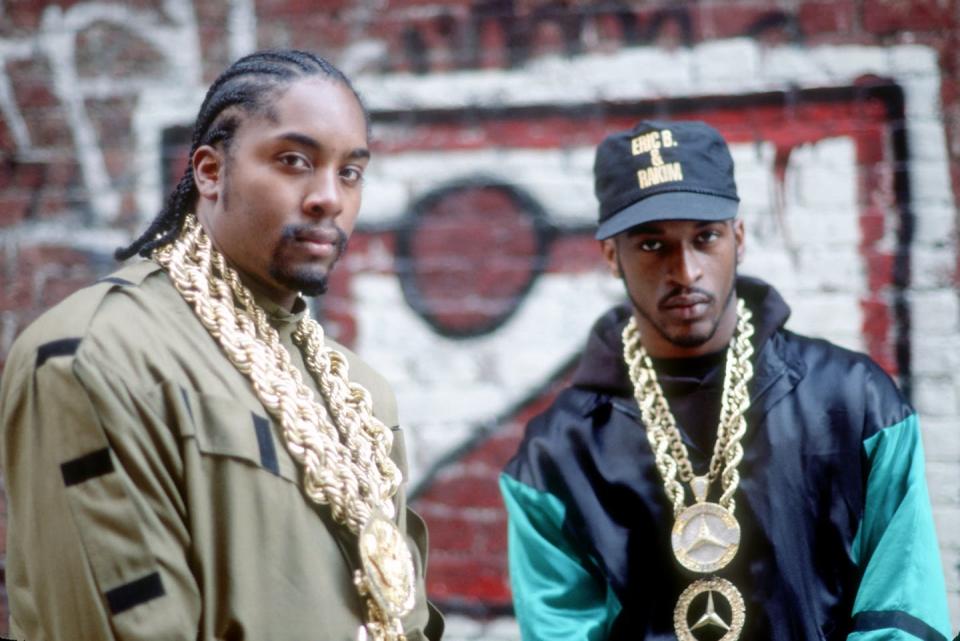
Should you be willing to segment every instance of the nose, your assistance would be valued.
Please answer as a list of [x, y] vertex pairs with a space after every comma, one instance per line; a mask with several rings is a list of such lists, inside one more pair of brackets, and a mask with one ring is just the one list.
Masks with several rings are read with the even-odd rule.
[[316, 172], [307, 192], [304, 196], [302, 207], [305, 214], [312, 218], [334, 218], [340, 214], [343, 208], [343, 202], [339, 177], [335, 170], [331, 169]]
[[691, 286], [697, 282], [703, 275], [703, 267], [700, 256], [694, 247], [685, 244], [677, 250], [671, 266], [671, 271], [670, 276], [677, 284], [687, 287]]

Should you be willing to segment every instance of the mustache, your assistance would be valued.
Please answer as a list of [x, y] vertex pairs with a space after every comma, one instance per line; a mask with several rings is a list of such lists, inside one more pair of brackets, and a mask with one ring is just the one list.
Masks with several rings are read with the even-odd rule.
[[676, 287], [663, 296], [658, 302], [658, 307], [662, 308], [683, 305], [689, 305], [697, 303], [713, 303], [716, 297], [708, 291], [698, 288]]
[[292, 224], [284, 226], [281, 231], [281, 238], [282, 242], [287, 242], [303, 238], [309, 238], [319, 236], [328, 236], [332, 233], [336, 235], [335, 244], [340, 255], [344, 252], [348, 243], [348, 237], [345, 231], [334, 223], [318, 225]]

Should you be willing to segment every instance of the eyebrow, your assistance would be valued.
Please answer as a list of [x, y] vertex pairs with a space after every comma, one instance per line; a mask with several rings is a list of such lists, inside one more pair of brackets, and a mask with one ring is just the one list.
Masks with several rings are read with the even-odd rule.
[[[665, 229], [661, 226], [654, 223], [644, 223], [627, 230], [627, 235], [632, 236], [644, 234], [654, 235], [659, 234], [661, 235], [666, 233]], [[725, 221], [719, 220], [705, 220], [701, 221], [695, 221], [695, 229], [700, 229]]]
[[[324, 147], [319, 141], [310, 136], [295, 132], [290, 132], [279, 135], [278, 139], [292, 142], [308, 148], [315, 152], [319, 151]], [[351, 159], [368, 159], [372, 156], [370, 150], [361, 146], [350, 151], [346, 156]]]

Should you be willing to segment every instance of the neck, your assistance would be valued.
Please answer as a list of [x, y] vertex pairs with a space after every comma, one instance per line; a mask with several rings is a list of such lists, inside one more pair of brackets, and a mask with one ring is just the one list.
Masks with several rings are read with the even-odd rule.
[[250, 290], [256, 300], [260, 301], [267, 300], [271, 301], [283, 309], [291, 312], [295, 311], [296, 302], [299, 298], [298, 294], [285, 291], [281, 292], [268, 286], [248, 273], [239, 270], [236, 266], [227, 259], [230, 264], [237, 272], [245, 286]]

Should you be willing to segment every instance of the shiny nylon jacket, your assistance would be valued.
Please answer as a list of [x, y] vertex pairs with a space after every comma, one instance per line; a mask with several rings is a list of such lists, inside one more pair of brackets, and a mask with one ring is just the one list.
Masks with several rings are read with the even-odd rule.
[[[783, 328], [790, 311], [775, 290], [758, 280], [738, 278], [737, 290], [754, 313], [756, 353], [747, 430], [735, 513], [741, 527], [741, 547], [730, 565], [716, 573], [736, 585], [746, 601], [746, 624], [740, 638], [783, 641], [858, 639], [946, 640], [950, 636], [943, 576], [927, 492], [918, 420], [891, 380], [871, 359], [823, 341], [798, 336]], [[546, 412], [531, 421], [519, 450], [500, 479], [508, 511], [510, 568], [515, 607], [525, 639], [674, 640], [673, 613], [680, 592], [697, 578], [674, 561], [670, 540], [674, 517], [644, 432], [623, 361], [620, 334], [630, 311], [620, 306], [601, 318], [595, 326], [575, 379]], [[711, 452], [698, 449], [680, 426], [695, 472], [704, 473]]]

